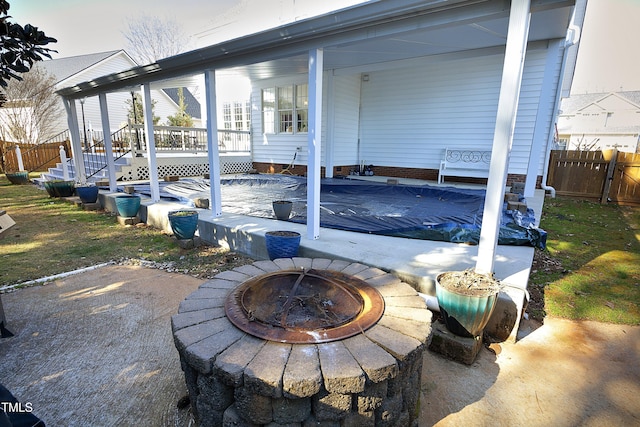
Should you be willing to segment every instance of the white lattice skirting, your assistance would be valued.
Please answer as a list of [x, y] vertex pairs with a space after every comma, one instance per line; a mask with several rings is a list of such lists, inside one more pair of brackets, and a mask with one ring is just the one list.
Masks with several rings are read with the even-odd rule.
[[[162, 178], [166, 176], [178, 176], [182, 177], [201, 176], [210, 172], [207, 158], [199, 158], [158, 158], [158, 177]], [[250, 156], [224, 156], [220, 157], [221, 174], [228, 174], [245, 173], [249, 172], [252, 167], [252, 162]], [[149, 180], [149, 169], [145, 159], [144, 163], [139, 163], [125, 172], [122, 177], [122, 181]]]

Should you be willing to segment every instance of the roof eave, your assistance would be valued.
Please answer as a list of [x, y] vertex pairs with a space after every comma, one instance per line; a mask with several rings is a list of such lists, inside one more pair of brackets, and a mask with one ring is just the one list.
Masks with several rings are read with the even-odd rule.
[[[373, 37], [385, 31], [393, 31], [402, 26], [446, 25], [447, 23], [509, 13], [509, 2], [505, 0], [442, 0], [420, 1], [415, 0], [398, 7], [396, 2], [374, 2], [356, 6], [217, 44], [160, 60], [155, 63], [141, 66], [61, 89], [57, 93], [66, 98], [77, 98], [126, 89], [150, 82], [197, 74], [209, 69], [219, 69], [306, 54], [311, 49]], [[532, 10], [573, 5], [576, 0], [532, 0]], [[424, 19], [428, 14], [433, 18], [428, 23]]]

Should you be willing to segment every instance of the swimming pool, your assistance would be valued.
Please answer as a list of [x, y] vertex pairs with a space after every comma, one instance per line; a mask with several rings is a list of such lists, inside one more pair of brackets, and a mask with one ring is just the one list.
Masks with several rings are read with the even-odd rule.
[[[426, 185], [394, 185], [349, 179], [334, 178], [321, 180], [320, 209], [320, 226], [350, 231], [418, 239], [446, 241], [473, 244], [478, 243], [486, 190]], [[223, 212], [268, 218], [275, 218], [272, 208], [273, 200], [290, 200], [293, 204], [290, 222], [307, 223], [307, 180], [303, 177], [284, 175], [258, 174], [244, 174], [221, 177], [221, 199]], [[530, 208], [526, 214], [504, 209], [502, 217], [499, 244], [544, 246], [544, 232], [535, 227], [535, 214]], [[210, 197], [209, 181], [203, 178], [183, 178], [179, 181], [161, 184], [161, 195], [190, 205], [196, 197]], [[137, 184], [134, 191], [144, 193], [145, 189]]]

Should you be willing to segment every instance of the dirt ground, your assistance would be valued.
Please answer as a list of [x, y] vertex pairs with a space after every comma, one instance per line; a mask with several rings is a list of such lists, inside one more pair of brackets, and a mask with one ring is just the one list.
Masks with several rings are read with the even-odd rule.
[[[188, 409], [177, 409], [177, 402], [187, 393], [171, 333], [170, 318], [184, 298], [202, 283], [203, 279], [135, 266], [112, 265], [79, 275], [69, 276], [46, 285], [17, 290], [2, 297], [9, 328], [16, 336], [0, 340], [0, 380], [21, 402], [30, 402], [34, 413], [51, 426], [188, 426], [192, 421]], [[640, 327], [608, 325], [591, 322], [575, 322], [546, 318], [544, 326], [528, 320], [521, 329], [521, 339], [516, 343], [492, 344], [490, 348], [483, 348], [474, 364], [469, 366], [454, 362], [430, 352], [425, 355], [423, 372], [420, 426], [490, 425], [495, 426], [621, 426], [640, 425]]]

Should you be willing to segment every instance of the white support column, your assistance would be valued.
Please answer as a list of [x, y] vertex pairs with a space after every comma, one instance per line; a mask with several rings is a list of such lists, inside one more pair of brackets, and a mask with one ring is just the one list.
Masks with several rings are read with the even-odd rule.
[[218, 143], [217, 120], [215, 70], [206, 70], [205, 75], [206, 126], [207, 128], [207, 138], [208, 156], [210, 180], [210, 204], [213, 216], [218, 216], [222, 215], [221, 200], [220, 165], [220, 161]]
[[[554, 119], [553, 109], [557, 86], [562, 84], [562, 74], [558, 75], [558, 69], [557, 65], [563, 53], [562, 48], [565, 40], [559, 40], [554, 42], [549, 42], [545, 63], [545, 70], [541, 87], [535, 125], [530, 153], [524, 192], [524, 197], [532, 197], [535, 191], [539, 164], [545, 147], [550, 130], [554, 126], [553, 117]], [[552, 110], [550, 117], [546, 115]]]
[[74, 99], [65, 99], [64, 104], [67, 114], [67, 121], [70, 133], [71, 147], [75, 173], [75, 180], [80, 183], [86, 182], [86, 174], [82, 149], [78, 120], [76, 105]]
[[109, 188], [111, 192], [117, 192], [117, 185], [112, 143], [110, 125], [109, 120], [107, 99], [105, 93], [99, 93], [99, 100], [103, 133], [104, 137], [105, 153], [107, 164], [107, 170], [109, 178]]
[[154, 129], [152, 107], [152, 103], [149, 83], [146, 83], [141, 86], [144, 123], [147, 149], [149, 174], [150, 182], [151, 199], [153, 203], [159, 202], [160, 200], [157, 162], [154, 135]]
[[318, 239], [320, 230], [320, 191], [321, 169], [321, 137], [323, 66], [323, 49], [315, 49], [309, 51], [309, 112], [308, 147], [307, 182], [307, 237], [312, 240]]
[[509, 157], [515, 125], [527, 43], [530, 18], [530, 0], [512, 0], [510, 13], [505, 55], [491, 158], [490, 171], [487, 187], [476, 266], [476, 271], [480, 273], [493, 273], [496, 249], [498, 240], [505, 188], [508, 171]]

